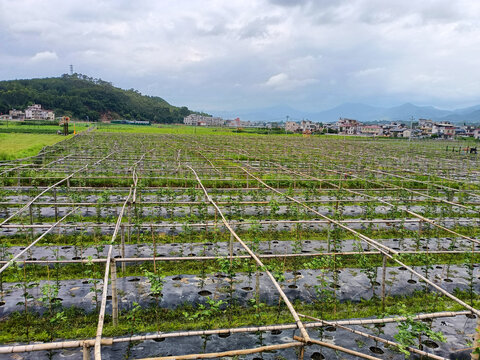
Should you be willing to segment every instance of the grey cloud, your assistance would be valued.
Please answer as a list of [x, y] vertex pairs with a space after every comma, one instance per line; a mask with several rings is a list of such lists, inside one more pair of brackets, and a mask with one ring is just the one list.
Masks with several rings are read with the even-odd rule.
[[276, 17], [260, 17], [254, 19], [241, 28], [239, 32], [239, 35], [241, 39], [255, 38], [260, 37], [266, 37], [269, 33], [269, 26], [277, 24], [280, 22], [280, 19]]
[[288, 7], [293, 7], [305, 5], [305, 4], [310, 2], [312, 0], [269, 0], [270, 3], [276, 5]]
[[[480, 34], [479, 21], [480, 4], [473, 0], [446, 1], [442, 0], [409, 1], [401, 0], [315, 0], [213, 1], [191, 0], [187, 2], [155, 1], [50, 0], [37, 7], [34, 0], [0, 0], [0, 21], [4, 24], [0, 29], [0, 77], [4, 79], [61, 75], [68, 70], [68, 64], [74, 64], [76, 70], [94, 77], [100, 77], [126, 88], [136, 88], [148, 94], [161, 96], [174, 103], [200, 109], [266, 106], [284, 103], [309, 109], [334, 105], [344, 101], [382, 102], [435, 101], [438, 106], [468, 101], [480, 96], [480, 78], [475, 61], [480, 55], [477, 45]], [[30, 16], [34, 21], [23, 21]]]

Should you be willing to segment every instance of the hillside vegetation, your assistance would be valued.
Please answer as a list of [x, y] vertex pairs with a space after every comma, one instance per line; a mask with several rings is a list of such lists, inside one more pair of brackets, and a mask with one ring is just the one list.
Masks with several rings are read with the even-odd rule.
[[0, 81], [0, 113], [7, 113], [11, 108], [22, 109], [35, 102], [41, 104], [44, 108], [54, 110], [57, 116], [67, 115], [82, 120], [98, 121], [102, 119], [125, 119], [146, 120], [158, 123], [181, 123], [184, 117], [192, 112], [186, 107], [174, 107], [160, 97], [146, 96], [133, 89], [125, 90], [115, 87], [111, 83], [79, 74], [69, 75], [65, 74], [60, 77], [54, 78]]

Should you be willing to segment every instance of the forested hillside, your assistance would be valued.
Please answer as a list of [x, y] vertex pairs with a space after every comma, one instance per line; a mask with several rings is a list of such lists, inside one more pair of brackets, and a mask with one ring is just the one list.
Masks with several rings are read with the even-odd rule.
[[125, 90], [115, 87], [111, 83], [79, 74], [69, 75], [65, 74], [57, 78], [32, 79], [24, 80], [0, 81], [0, 113], [7, 113], [11, 108], [22, 109], [35, 102], [41, 104], [44, 108], [54, 110], [57, 116], [67, 115], [77, 119], [95, 121], [103, 119], [126, 119], [147, 120], [158, 123], [173, 123], [182, 122], [183, 117], [192, 112], [186, 107], [174, 107], [160, 97], [146, 96], [133, 89]]

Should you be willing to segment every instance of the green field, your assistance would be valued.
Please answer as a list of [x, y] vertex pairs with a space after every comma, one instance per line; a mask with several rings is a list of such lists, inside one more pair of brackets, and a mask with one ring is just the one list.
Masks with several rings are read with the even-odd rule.
[[[96, 125], [99, 132], [131, 133], [154, 134], [187, 134], [210, 135], [256, 135], [268, 134], [268, 131], [263, 129], [244, 129], [239, 131], [235, 128], [215, 127], [198, 127], [182, 125], [156, 125], [148, 126], [128, 125], [106, 124], [100, 124]], [[291, 136], [300, 136], [291, 134]], [[257, 134], [254, 130], [259, 132]], [[281, 135], [284, 135], [282, 131]]]
[[45, 134], [36, 134], [14, 133], [0, 133], [0, 160], [8, 160], [27, 157], [35, 155], [45, 146], [49, 146], [66, 139], [72, 137], [72, 134], [67, 137], [57, 135]]
[[[59, 130], [63, 131], [63, 126], [55, 125], [38, 125], [29, 123], [19, 122], [14, 122], [10, 121], [8, 122], [2, 121], [4, 122], [0, 122], [0, 133], [18, 133], [41, 134], [50, 134], [55, 135]], [[83, 123], [75, 124], [71, 123], [69, 127], [69, 132], [73, 134], [73, 131], [80, 132], [88, 128], [87, 124]]]

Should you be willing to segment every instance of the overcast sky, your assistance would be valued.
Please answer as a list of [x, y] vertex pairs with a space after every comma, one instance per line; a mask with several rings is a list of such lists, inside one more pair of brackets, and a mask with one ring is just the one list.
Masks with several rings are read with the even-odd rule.
[[146, 94], [160, 96], [175, 105], [184, 105], [195, 110], [228, 110], [285, 105], [308, 111], [322, 110], [346, 102], [361, 102], [373, 105], [398, 105], [404, 102], [448, 108], [480, 104], [480, 1], [472, 0], [255, 0], [179, 0], [175, 1], [137, 0], [0, 0], [0, 79], [11, 79], [58, 76], [69, 71], [69, 65], [73, 64], [76, 72], [103, 79], [123, 88], [134, 88]]

